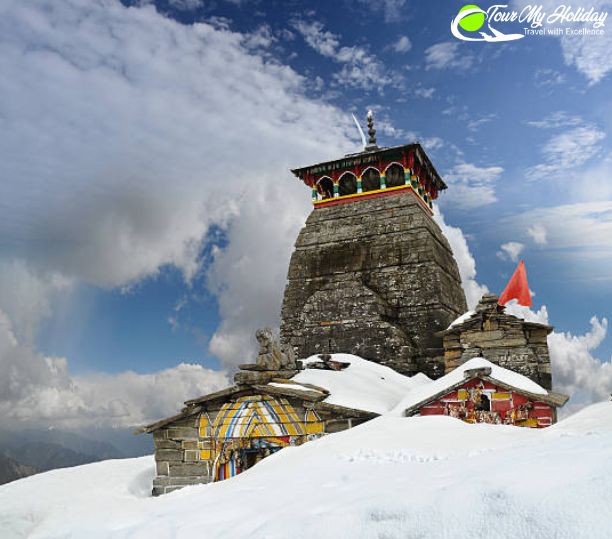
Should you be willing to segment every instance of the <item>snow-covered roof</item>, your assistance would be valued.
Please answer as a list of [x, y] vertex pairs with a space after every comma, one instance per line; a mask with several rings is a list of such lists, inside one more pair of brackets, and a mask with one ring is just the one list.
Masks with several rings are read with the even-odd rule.
[[457, 318], [449, 325], [447, 329], [449, 329], [453, 327], [461, 324], [470, 318], [475, 314], [475, 311], [471, 310], [466, 312]]
[[[331, 361], [349, 363], [348, 367], [338, 371], [309, 368], [302, 370], [290, 380], [290, 384], [273, 382], [267, 385], [283, 388], [299, 389], [299, 384], [307, 384], [302, 388], [313, 390], [307, 386], [316, 386], [329, 392], [329, 396], [322, 401], [326, 403], [381, 414], [393, 409], [401, 399], [410, 391], [415, 388], [431, 381], [427, 376], [421, 373], [411, 377], [400, 374], [388, 367], [378, 364], [355, 355], [338, 353], [331, 355]], [[301, 361], [305, 366], [322, 360], [315, 355]]]
[[548, 391], [527, 377], [494, 364], [482, 357], [477, 357], [469, 360], [441, 378], [413, 388], [395, 407], [394, 412], [400, 413], [434, 397], [444, 391], [462, 382], [465, 378], [464, 372], [476, 369], [490, 368], [491, 372], [488, 377], [513, 388], [528, 393], [545, 396], [549, 395]]

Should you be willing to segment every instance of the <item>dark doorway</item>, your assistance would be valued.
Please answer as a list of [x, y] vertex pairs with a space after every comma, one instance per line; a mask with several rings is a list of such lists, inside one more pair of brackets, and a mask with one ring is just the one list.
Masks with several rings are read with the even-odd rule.
[[381, 186], [380, 181], [380, 173], [376, 169], [370, 168], [362, 175], [362, 191], [364, 192], [376, 190], [380, 189]]

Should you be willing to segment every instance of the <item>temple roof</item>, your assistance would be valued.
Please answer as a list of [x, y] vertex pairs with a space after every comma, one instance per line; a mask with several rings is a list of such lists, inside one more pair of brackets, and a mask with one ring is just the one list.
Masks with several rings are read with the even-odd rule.
[[554, 406], [562, 406], [570, 398], [565, 395], [547, 390], [527, 377], [513, 371], [498, 366], [482, 357], [478, 357], [469, 360], [444, 376], [427, 384], [417, 387], [408, 393], [395, 409], [408, 415], [427, 403], [461, 386], [473, 378], [478, 378], [489, 381], [495, 384], [515, 391], [536, 400], [548, 403]]
[[294, 169], [290, 171], [303, 182], [308, 175], [317, 175], [326, 172], [331, 172], [335, 170], [348, 170], [355, 166], [369, 164], [375, 165], [377, 161], [382, 162], [386, 162], [399, 161], [402, 155], [406, 156], [412, 152], [421, 167], [425, 169], [431, 179], [438, 190], [442, 190], [447, 188], [447, 186], [440, 176], [422, 147], [419, 143], [414, 143], [398, 146], [365, 150], [361, 152], [352, 154], [348, 154], [341, 158]]

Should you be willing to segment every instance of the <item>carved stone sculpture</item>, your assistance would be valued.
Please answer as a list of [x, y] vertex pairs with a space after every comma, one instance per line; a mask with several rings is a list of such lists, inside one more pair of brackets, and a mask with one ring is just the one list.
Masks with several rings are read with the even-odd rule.
[[282, 370], [292, 370], [296, 368], [295, 356], [293, 350], [288, 347], [281, 347], [280, 343], [274, 337], [272, 330], [269, 328], [263, 328], [256, 331], [256, 338], [260, 347], [256, 361], [256, 363], [260, 370], [271, 370], [275, 371]]

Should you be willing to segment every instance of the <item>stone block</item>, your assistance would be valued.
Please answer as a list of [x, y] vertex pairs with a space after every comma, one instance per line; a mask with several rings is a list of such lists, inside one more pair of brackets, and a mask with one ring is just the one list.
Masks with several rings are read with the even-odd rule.
[[154, 439], [154, 446], [156, 450], [162, 449], [166, 449], [181, 450], [181, 443], [177, 441], [173, 440], [163, 439]]
[[198, 448], [198, 441], [186, 440], [182, 441], [180, 445], [182, 449], [193, 450], [197, 450]]
[[164, 449], [160, 450], [155, 450], [155, 461], [177, 461], [179, 462], [183, 460], [183, 450], [167, 450]]
[[184, 453], [184, 461], [187, 462], [194, 462], [198, 461], [198, 451], [196, 450], [185, 450]]
[[165, 461], [161, 461], [163, 462], [156, 462], [156, 472], [158, 476], [168, 476], [169, 474], [169, 462]]
[[199, 436], [197, 428], [193, 427], [173, 427], [168, 428], [168, 437], [173, 440], [198, 440]]
[[169, 465], [169, 475], [173, 477], [178, 477], [197, 476], [206, 475], [208, 472], [208, 468], [207, 461], [203, 461], [199, 463], [192, 463], [170, 462]]
[[162, 428], [153, 432], [153, 437], [154, 441], [162, 440], [166, 440], [168, 432], [166, 428]]

